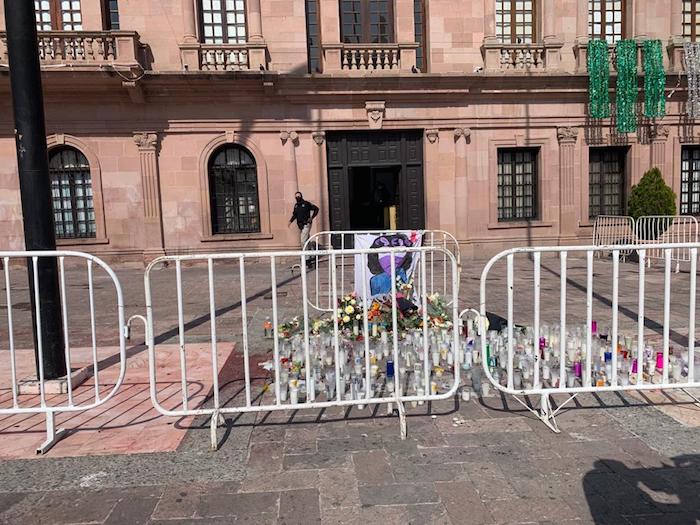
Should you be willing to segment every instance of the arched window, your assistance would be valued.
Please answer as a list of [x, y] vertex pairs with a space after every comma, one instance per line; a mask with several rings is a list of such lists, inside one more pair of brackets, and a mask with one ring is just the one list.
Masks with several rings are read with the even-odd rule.
[[96, 228], [91, 175], [89, 163], [84, 155], [76, 149], [71, 147], [61, 147], [51, 151], [49, 158], [49, 169], [52, 190], [55, 231], [57, 239], [96, 238]]
[[214, 152], [209, 161], [208, 166], [209, 189], [211, 202], [212, 233], [217, 234], [244, 233], [261, 232], [258, 192], [257, 171], [256, 161], [248, 150], [238, 145], [226, 145]]

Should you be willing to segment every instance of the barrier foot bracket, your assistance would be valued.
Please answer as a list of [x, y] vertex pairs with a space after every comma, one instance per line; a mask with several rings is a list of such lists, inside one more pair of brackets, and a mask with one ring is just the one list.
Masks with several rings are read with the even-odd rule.
[[210, 420], [210, 430], [211, 446], [211, 450], [215, 451], [219, 449], [218, 448], [217, 429], [219, 425], [226, 426], [226, 421], [224, 417], [220, 412], [216, 411], [212, 416]]
[[555, 417], [564, 407], [567, 404], [577, 396], [577, 394], [573, 394], [565, 401], [555, 409], [552, 408], [551, 400], [549, 394], [541, 394], [541, 401], [539, 410], [532, 408], [519, 397], [514, 395], [513, 397], [521, 404], [532, 413], [550, 429], [555, 433], [560, 433]]
[[700, 399], [686, 389], [682, 389], [682, 391], [692, 399], [696, 405], [700, 406]]
[[400, 430], [401, 440], [407, 440], [407, 422], [405, 409], [404, 405], [402, 401], [396, 400], [399, 416], [400, 426]]
[[36, 450], [36, 455], [41, 455], [45, 454], [59, 441], [68, 433], [65, 428], [55, 429], [55, 417], [53, 412], [46, 412], [46, 423], [47, 439]]

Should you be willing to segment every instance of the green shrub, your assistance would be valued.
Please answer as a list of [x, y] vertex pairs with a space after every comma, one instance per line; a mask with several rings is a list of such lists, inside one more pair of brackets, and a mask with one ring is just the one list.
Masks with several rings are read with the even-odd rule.
[[676, 214], [676, 195], [672, 190], [664, 181], [661, 173], [659, 169], [655, 167], [644, 174], [638, 185], [632, 187], [628, 203], [628, 212], [636, 221], [640, 216], [661, 215], [672, 216]]

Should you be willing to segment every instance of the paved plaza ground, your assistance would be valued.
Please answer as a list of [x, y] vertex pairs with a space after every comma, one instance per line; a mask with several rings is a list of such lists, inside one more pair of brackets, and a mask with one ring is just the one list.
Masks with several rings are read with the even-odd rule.
[[[209, 451], [209, 422], [202, 418], [184, 423], [186, 434], [174, 452], [63, 457], [53, 456], [0, 462], [0, 523], [382, 523], [631, 523], [699, 523], [700, 511], [700, 407], [686, 394], [654, 392], [643, 394], [580, 395], [558, 418], [561, 434], [554, 434], [511, 398], [500, 395], [467, 401], [451, 400], [409, 409], [408, 440], [400, 440], [398, 418], [383, 407], [284, 412], [237, 416], [218, 429], [219, 451]], [[237, 263], [218, 263], [215, 274], [217, 332], [221, 340], [239, 343], [241, 310]], [[206, 343], [211, 332], [206, 266], [184, 269], [187, 343]], [[248, 267], [247, 304], [253, 354], [266, 354], [270, 342], [262, 338], [262, 323], [271, 313], [269, 262]], [[173, 265], [153, 272], [155, 339], [160, 344], [177, 342], [177, 314]], [[84, 346], [91, 340], [83, 269], [69, 271], [73, 345]], [[671, 340], [681, 346], [687, 338], [689, 283], [687, 268], [672, 277]], [[657, 264], [647, 275], [645, 326], [649, 340], [659, 341], [663, 319], [663, 273]], [[638, 266], [625, 263], [620, 278], [621, 330], [636, 334]], [[568, 264], [568, 323], [585, 324], [585, 260], [573, 258]], [[105, 276], [96, 277], [98, 343], [114, 346], [114, 297]], [[291, 261], [279, 261], [278, 284], [281, 318], [301, 314], [300, 276], [290, 271]], [[532, 262], [525, 257], [516, 260], [516, 322], [527, 324], [532, 317]], [[559, 260], [543, 259], [542, 322], [554, 322], [559, 314]], [[611, 263], [606, 260], [595, 260], [594, 319], [608, 324], [611, 295]], [[139, 268], [117, 269], [124, 291], [127, 315], [144, 313], [143, 270]], [[459, 296], [459, 308], [479, 305], [479, 276], [485, 261], [464, 261]], [[502, 264], [488, 283], [487, 309], [505, 316], [506, 279]], [[137, 328], [129, 353], [129, 369], [145, 366], [142, 329]], [[16, 309], [16, 338], [19, 346], [31, 336], [27, 307]], [[14, 269], [11, 276], [17, 289], [13, 304], [23, 304], [21, 269]], [[7, 334], [4, 308], [0, 320], [0, 348], [6, 349]], [[240, 385], [229, 383], [221, 394], [227, 399], [240, 391]], [[178, 419], [158, 416], [163, 425], [184, 426]], [[17, 439], [6, 432], [0, 439]], [[81, 434], [79, 428], [66, 442]]]

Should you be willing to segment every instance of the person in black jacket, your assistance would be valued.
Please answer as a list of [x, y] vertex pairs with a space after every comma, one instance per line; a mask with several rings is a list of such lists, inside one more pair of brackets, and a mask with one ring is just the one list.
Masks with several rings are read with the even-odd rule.
[[319, 208], [312, 203], [305, 200], [301, 192], [297, 192], [295, 196], [296, 201], [289, 223], [290, 226], [295, 220], [300, 231], [300, 244], [302, 250], [304, 246], [309, 238], [313, 220], [315, 219], [319, 212]]

